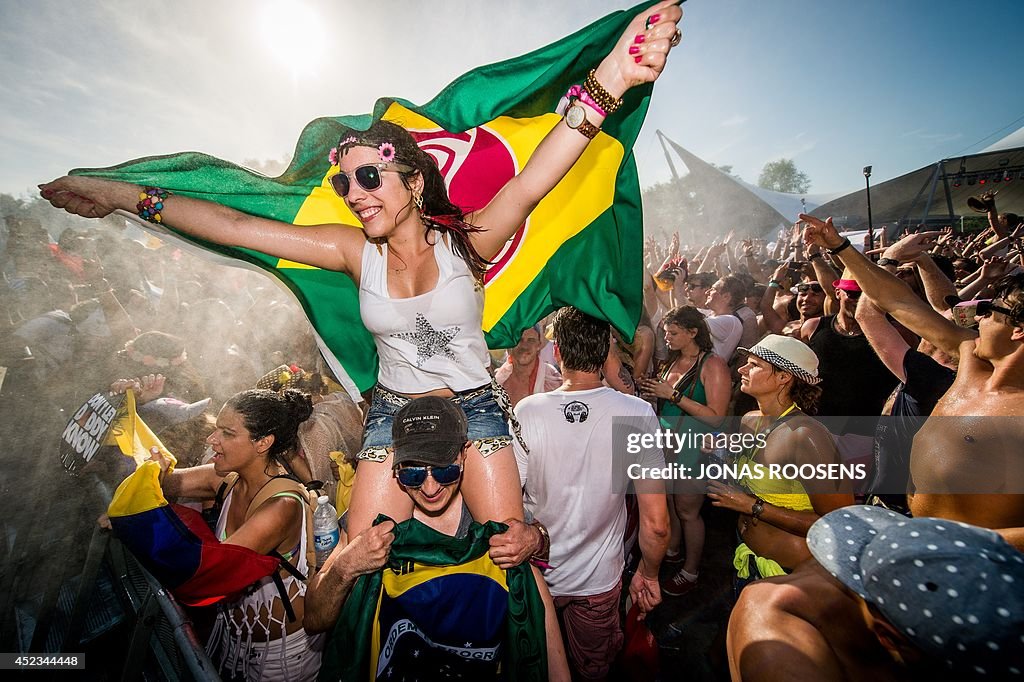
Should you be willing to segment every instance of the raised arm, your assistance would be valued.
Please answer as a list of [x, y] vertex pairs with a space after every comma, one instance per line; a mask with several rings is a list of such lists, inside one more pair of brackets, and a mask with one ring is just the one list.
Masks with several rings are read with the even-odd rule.
[[[536, 206], [564, 177], [584, 152], [591, 139], [560, 121], [545, 137], [521, 172], [507, 183], [485, 207], [468, 219], [485, 230], [472, 235], [474, 246], [483, 258], [493, 258]], [[613, 98], [618, 99], [631, 87], [656, 80], [662, 71], [682, 12], [674, 0], [666, 0], [635, 17], [611, 51], [596, 68], [596, 79]], [[589, 106], [585, 106], [587, 121], [598, 128], [605, 119]]]
[[884, 312], [875, 305], [869, 297], [863, 295], [858, 302], [855, 316], [858, 324], [864, 333], [876, 354], [889, 370], [893, 374], [902, 382], [906, 382], [906, 373], [904, 369], [904, 359], [910, 347], [893, 325], [885, 317]]
[[945, 302], [946, 297], [957, 294], [955, 287], [936, 264], [927, 251], [933, 246], [933, 241], [940, 236], [940, 232], [935, 231], [911, 234], [885, 249], [882, 257], [903, 262], [916, 262], [928, 302], [937, 311], [947, 310], [948, 306]]
[[[255, 217], [212, 202], [172, 194], [163, 201], [162, 223], [188, 235], [216, 244], [248, 248], [270, 255], [326, 269], [355, 274], [365, 240], [359, 228], [340, 225], [324, 225], [297, 227], [284, 222]], [[142, 186], [82, 176], [68, 176], [40, 186], [41, 195], [55, 207], [88, 218], [101, 218], [117, 210], [135, 213]]]
[[800, 218], [807, 223], [805, 240], [828, 249], [840, 258], [856, 279], [865, 294], [873, 299], [880, 308], [889, 312], [906, 327], [948, 353], [958, 353], [963, 342], [977, 337], [977, 333], [958, 326], [938, 313], [916, 295], [905, 283], [872, 262], [839, 235], [830, 218], [823, 221], [813, 216], [801, 214]]

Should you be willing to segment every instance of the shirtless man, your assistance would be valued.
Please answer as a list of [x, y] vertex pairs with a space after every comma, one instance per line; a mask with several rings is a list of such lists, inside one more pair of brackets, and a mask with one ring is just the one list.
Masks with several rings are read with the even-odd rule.
[[800, 216], [807, 224], [805, 240], [829, 249], [840, 258], [869, 297], [895, 319], [948, 354], [960, 357], [957, 378], [916, 436], [911, 454], [911, 486], [909, 503], [912, 515], [946, 518], [996, 530], [1018, 549], [1024, 549], [1024, 466], [1019, 448], [1024, 438], [1024, 350], [1024, 273], [1006, 277], [996, 285], [996, 297], [979, 309], [977, 331], [955, 325], [913, 294], [906, 284], [866, 258], [837, 233], [830, 217], [824, 221], [809, 215]]

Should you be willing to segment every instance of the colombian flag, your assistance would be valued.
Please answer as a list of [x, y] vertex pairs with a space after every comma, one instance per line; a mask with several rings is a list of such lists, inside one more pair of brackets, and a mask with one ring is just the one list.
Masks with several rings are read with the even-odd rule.
[[342, 680], [378, 681], [436, 679], [439, 671], [446, 671], [449, 679], [547, 680], [547, 665], [544, 608], [529, 564], [506, 570], [499, 569], [488, 556], [489, 538], [508, 529], [502, 523], [472, 524], [466, 537], [459, 539], [436, 532], [414, 518], [396, 525], [387, 567], [375, 573], [360, 576], [344, 605], [325, 650], [319, 679], [324, 682]]
[[[142, 453], [135, 449], [130, 453], [123, 450], [151, 432], [135, 414], [133, 403], [122, 423], [131, 421], [131, 427], [122, 426], [118, 441], [123, 453], [140, 461], [137, 469], [118, 486], [107, 512], [115, 534], [142, 564], [183, 603], [192, 606], [210, 605], [239, 592], [256, 581], [272, 574], [280, 565], [279, 559], [239, 546], [220, 543], [198, 511], [179, 505], [169, 505], [164, 497], [160, 483], [160, 465], [154, 461], [141, 461]], [[173, 456], [164, 449], [164, 454], [171, 459], [173, 468]]]
[[280, 559], [256, 552], [246, 547], [219, 543], [200, 513], [187, 507], [167, 504], [160, 486], [160, 465], [155, 462], [144, 462], [132, 475], [123, 480], [106, 512], [117, 536], [138, 560], [181, 602], [190, 606], [206, 606], [236, 594], [275, 571], [281, 564]]
[[[74, 173], [160, 187], [184, 195], [210, 200], [249, 213], [302, 226], [332, 222], [359, 226], [358, 221], [325, 182], [331, 170], [327, 152], [338, 142], [343, 126], [364, 130], [379, 117], [401, 124], [438, 163], [453, 201], [467, 212], [481, 208], [525, 165], [546, 133], [561, 120], [554, 112], [561, 97], [603, 59], [634, 16], [651, 1], [629, 10], [616, 12], [567, 37], [524, 56], [475, 69], [454, 81], [422, 107], [394, 97], [378, 100], [371, 115], [318, 118], [302, 131], [290, 167], [278, 178], [268, 178], [225, 161], [195, 152], [145, 158], [102, 169], [77, 169]], [[555, 308], [570, 304], [608, 321], [630, 339], [640, 315], [642, 284], [642, 215], [638, 180], [632, 147], [644, 121], [652, 85], [630, 89], [620, 110], [604, 122], [602, 130], [564, 180], [541, 202], [499, 256], [487, 275], [483, 328], [491, 348], [513, 347], [524, 329]], [[359, 319], [357, 289], [348, 277], [245, 249], [221, 247], [190, 240], [220, 254], [249, 262], [277, 276], [294, 293], [318, 333], [327, 358], [350, 379], [348, 388], [366, 391], [376, 382], [377, 360], [373, 340]]]

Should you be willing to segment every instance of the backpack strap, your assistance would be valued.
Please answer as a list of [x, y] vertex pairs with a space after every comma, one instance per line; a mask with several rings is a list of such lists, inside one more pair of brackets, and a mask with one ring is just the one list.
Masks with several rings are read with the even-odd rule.
[[216, 529], [226, 496], [237, 482], [240, 476], [235, 472], [229, 472], [223, 479], [216, 493], [213, 506], [202, 511], [202, 515], [208, 527], [216, 534]]

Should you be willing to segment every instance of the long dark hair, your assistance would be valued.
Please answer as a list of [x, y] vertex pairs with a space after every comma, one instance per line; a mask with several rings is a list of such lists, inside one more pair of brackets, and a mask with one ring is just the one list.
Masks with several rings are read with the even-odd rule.
[[414, 170], [400, 173], [403, 184], [407, 189], [411, 188], [411, 181], [418, 172], [423, 178], [424, 184], [421, 216], [426, 227], [424, 238], [426, 242], [430, 230], [435, 230], [448, 235], [454, 250], [465, 263], [477, 281], [481, 281], [491, 263], [477, 252], [469, 238], [469, 234], [484, 231], [480, 228], [464, 221], [465, 213], [449, 199], [444, 180], [433, 158], [420, 148], [410, 133], [399, 125], [385, 120], [378, 120], [366, 131], [347, 129], [342, 133], [338, 148], [339, 157], [355, 146], [365, 146], [377, 148], [384, 143], [390, 143], [394, 148], [394, 163], [409, 166]]
[[[663, 318], [662, 326], [667, 328], [668, 325], [672, 324], [682, 329], [695, 329], [697, 333], [693, 339], [701, 352], [709, 352], [713, 350], [713, 342], [704, 315], [694, 306], [681, 306], [671, 309]], [[668, 356], [660, 369], [662, 372], [673, 365], [681, 355], [681, 351], [671, 349]]]

